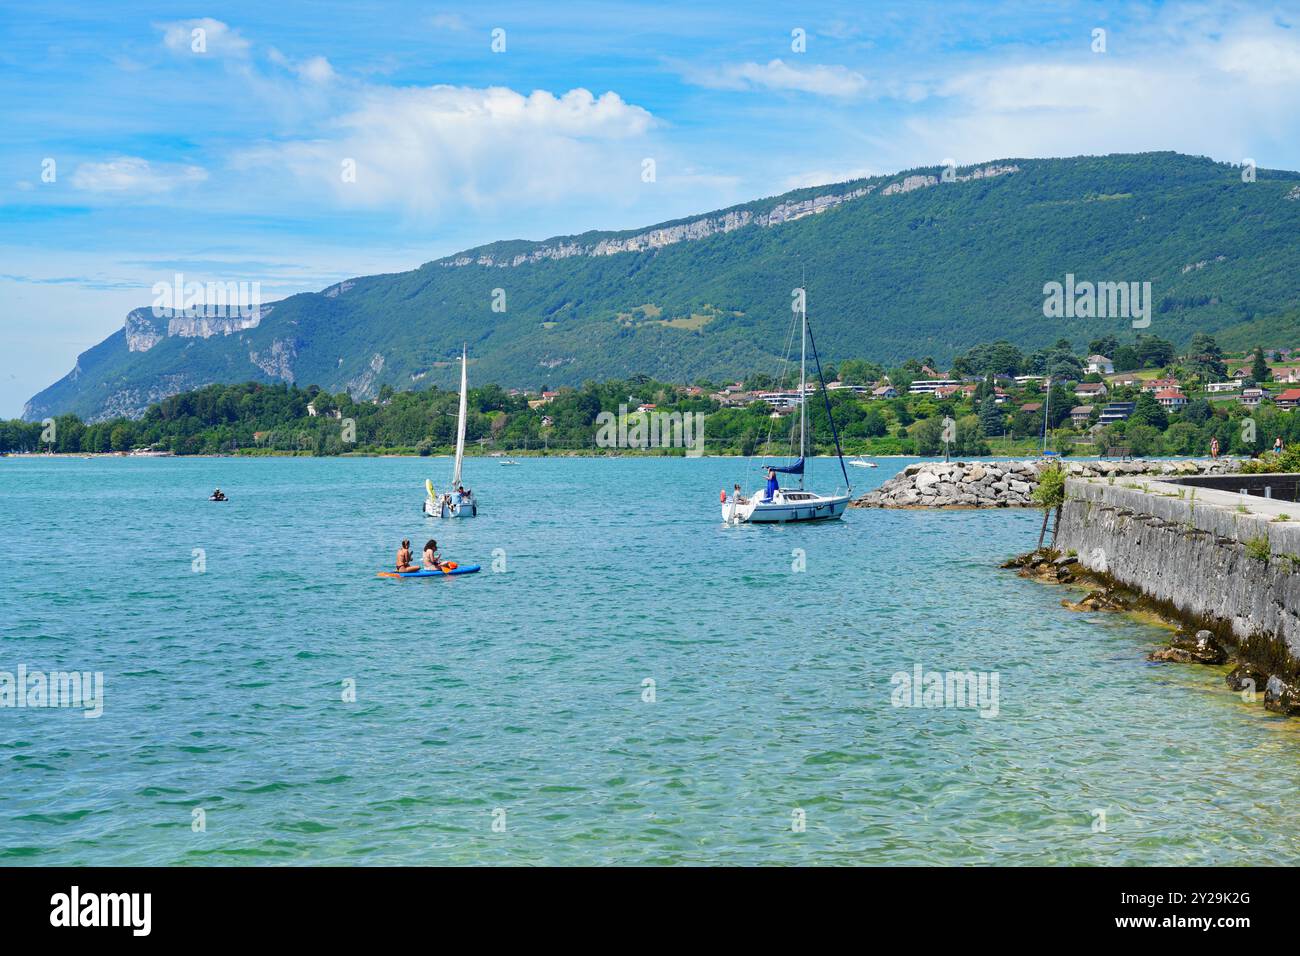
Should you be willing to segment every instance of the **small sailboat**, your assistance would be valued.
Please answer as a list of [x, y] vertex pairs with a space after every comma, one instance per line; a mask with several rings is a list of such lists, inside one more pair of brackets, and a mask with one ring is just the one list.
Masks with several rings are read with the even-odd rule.
[[440, 496], [436, 494], [431, 481], [426, 480], [427, 497], [423, 506], [424, 514], [429, 517], [448, 518], [468, 518], [477, 516], [477, 502], [472, 493], [462, 486], [462, 470], [466, 432], [467, 410], [467, 348], [462, 349], [462, 370], [459, 401], [456, 450], [454, 468], [450, 490]]
[[[843, 514], [851, 498], [851, 489], [815, 346], [808, 325], [805, 293], [800, 299], [801, 341], [800, 345], [799, 434], [798, 458], [787, 466], [768, 466], [769, 476], [766, 487], [757, 490], [747, 498], [737, 494], [727, 495], [724, 489], [721, 503], [723, 520], [729, 524], [752, 523], [779, 523], [834, 519]], [[840, 466], [846, 488], [831, 495], [822, 495], [803, 488], [808, 445], [806, 408], [808, 395], [806, 384], [807, 344], [812, 345], [822, 396], [830, 422]], [[798, 488], [784, 488], [779, 485], [777, 474], [798, 475]]]

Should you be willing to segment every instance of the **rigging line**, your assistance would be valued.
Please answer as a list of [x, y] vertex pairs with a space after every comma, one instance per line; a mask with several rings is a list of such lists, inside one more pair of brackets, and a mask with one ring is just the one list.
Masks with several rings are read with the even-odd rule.
[[822, 393], [836, 448], [842, 472], [850, 493], [852, 489], [843, 460], [841, 447], [829, 400], [829, 395], [827, 391], [811, 326], [808, 326], [809, 341], [812, 347]]
[[[792, 316], [782, 367], [777, 382], [777, 389], [784, 388], [785, 379], [789, 368], [794, 331], [797, 323], [796, 319]], [[774, 421], [780, 420], [769, 418], [769, 426], [766, 440], [764, 444], [764, 454], [761, 460], [765, 463], [767, 459], [766, 448], [770, 446], [774, 429]], [[792, 429], [787, 429], [787, 446], [792, 446], [793, 440]]]

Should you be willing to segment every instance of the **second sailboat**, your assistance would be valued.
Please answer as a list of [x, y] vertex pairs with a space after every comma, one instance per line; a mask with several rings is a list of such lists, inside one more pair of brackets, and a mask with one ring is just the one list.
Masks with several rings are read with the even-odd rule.
[[427, 497], [423, 509], [426, 516], [444, 518], [468, 518], [477, 516], [477, 502], [472, 493], [462, 485], [462, 477], [467, 415], [467, 346], [462, 351], [462, 369], [459, 400], [455, 461], [450, 490], [440, 496], [436, 494], [431, 481], [426, 480]]

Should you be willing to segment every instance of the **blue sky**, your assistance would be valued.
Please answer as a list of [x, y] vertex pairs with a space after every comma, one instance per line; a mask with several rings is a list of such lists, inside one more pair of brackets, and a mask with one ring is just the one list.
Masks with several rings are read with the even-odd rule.
[[[78, 354], [120, 326], [128, 309], [150, 304], [152, 285], [181, 271], [190, 281], [259, 281], [264, 302], [359, 274], [398, 271], [483, 242], [646, 225], [794, 188], [953, 160], [963, 165], [997, 158], [1168, 149], [1279, 168], [1300, 169], [1300, 3], [684, 3], [481, 3], [233, 2], [193, 8], [151, 3], [47, 2], [0, 12], [0, 362], [0, 416], [18, 415], [25, 399], [70, 370]], [[644, 160], [655, 160], [654, 182], [643, 181]], [[504, 30], [504, 51], [493, 52], [493, 30]]]

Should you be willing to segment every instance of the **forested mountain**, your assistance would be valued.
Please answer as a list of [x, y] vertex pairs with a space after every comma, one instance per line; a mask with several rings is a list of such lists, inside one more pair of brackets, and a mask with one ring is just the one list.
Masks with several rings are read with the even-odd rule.
[[1153, 306], [1147, 331], [1182, 345], [1197, 331], [1215, 332], [1225, 344], [1283, 345], [1300, 326], [1300, 173], [1260, 169], [1252, 182], [1235, 166], [1169, 152], [1046, 160], [1008, 159], [952, 170], [929, 168], [791, 193], [645, 229], [490, 244], [397, 274], [363, 277], [264, 306], [259, 319], [205, 319], [135, 310], [120, 331], [81, 355], [73, 372], [29, 401], [25, 418], [74, 412], [89, 420], [142, 413], [151, 401], [207, 384], [253, 380], [317, 385], [364, 399], [386, 384], [401, 389], [454, 383], [460, 344], [469, 343], [472, 382], [537, 388], [643, 373], [665, 381], [716, 379], [780, 365], [789, 332], [791, 290], [805, 273], [810, 315], [823, 359], [866, 358], [886, 363], [921, 354], [943, 364], [976, 343], [1007, 337], [1027, 348], [1112, 334], [1128, 342], [1137, 335], [1130, 318], [1044, 318], [1044, 285], [1054, 281], [1150, 283]]

